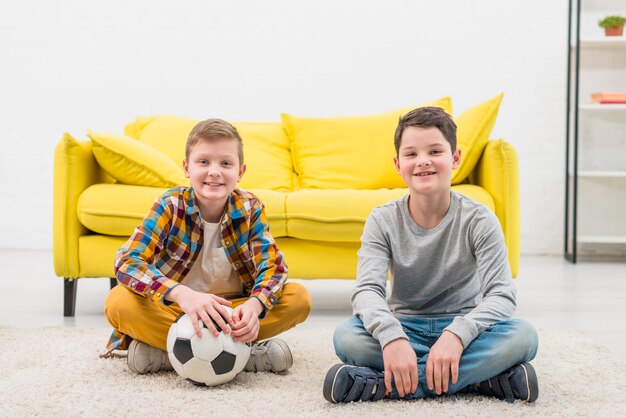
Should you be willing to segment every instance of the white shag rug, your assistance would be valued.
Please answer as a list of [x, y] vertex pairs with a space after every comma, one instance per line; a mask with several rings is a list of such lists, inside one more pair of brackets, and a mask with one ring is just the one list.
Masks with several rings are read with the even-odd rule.
[[575, 416], [626, 417], [626, 364], [613, 358], [607, 350], [580, 333], [540, 332], [540, 351], [533, 364], [538, 374], [540, 387], [539, 399], [533, 405], [518, 401], [513, 404], [487, 397], [463, 395], [416, 401], [387, 401], [336, 405], [327, 403], [322, 396], [322, 384], [327, 369], [337, 361], [332, 348], [332, 329], [294, 329], [282, 335], [294, 353], [294, 365], [286, 375], [242, 373], [232, 382], [218, 387], [209, 388], [194, 386], [171, 371], [152, 375], [135, 375], [128, 370], [125, 358], [102, 359], [98, 357], [109, 334], [109, 329], [85, 329], [65, 327], [26, 329], [0, 327], [0, 383], [1, 415], [9, 417], [53, 416], [72, 417], [85, 416], [94, 417], [155, 416], [190, 417], [225, 416], [276, 417], [394, 417], [405, 416], [428, 417], [570, 417]]

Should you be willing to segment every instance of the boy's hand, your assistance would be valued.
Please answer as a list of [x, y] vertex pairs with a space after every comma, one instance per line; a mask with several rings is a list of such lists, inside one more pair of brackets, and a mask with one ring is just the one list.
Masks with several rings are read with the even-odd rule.
[[260, 327], [258, 316], [263, 312], [263, 307], [258, 299], [255, 297], [249, 299], [245, 302], [234, 309], [232, 314], [233, 322], [232, 331], [231, 335], [234, 341], [238, 341], [243, 343], [252, 342], [257, 338]]
[[405, 339], [399, 338], [387, 344], [383, 349], [384, 370], [386, 391], [385, 395], [388, 395], [392, 390], [392, 376], [394, 380], [396, 388], [400, 397], [416, 392], [418, 384], [418, 378], [417, 357], [409, 342]]
[[190, 318], [197, 336], [202, 337], [201, 329], [198, 323], [199, 318], [204, 323], [206, 327], [213, 336], [216, 337], [220, 334], [212, 323], [211, 318], [222, 330], [226, 334], [230, 334], [233, 321], [230, 315], [223, 307], [231, 305], [230, 301], [212, 294], [198, 292], [184, 285], [178, 285], [171, 290], [165, 297], [166, 300], [177, 303], [181, 308]]
[[448, 385], [450, 381], [454, 384], [457, 384], [459, 373], [459, 364], [463, 349], [463, 345], [461, 339], [455, 334], [446, 330], [442, 334], [437, 341], [431, 348], [428, 357], [426, 365], [426, 377], [427, 385], [430, 390], [434, 389], [437, 395], [448, 391]]

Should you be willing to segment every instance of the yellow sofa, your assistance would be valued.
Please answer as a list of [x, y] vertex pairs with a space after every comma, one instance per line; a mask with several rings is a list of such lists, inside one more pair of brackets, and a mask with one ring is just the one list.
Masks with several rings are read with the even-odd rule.
[[[302, 118], [283, 113], [281, 122], [254, 123], [250, 122], [235, 123], [244, 141], [244, 158], [248, 168], [240, 186], [257, 194], [265, 204], [271, 230], [286, 258], [291, 278], [354, 278], [360, 236], [365, 219], [375, 206], [406, 194], [407, 190], [393, 165], [393, 134], [399, 117], [414, 106], [376, 115], [339, 118]], [[141, 221], [156, 197], [176, 184], [187, 184], [182, 171], [185, 139], [196, 120], [171, 116], [157, 116], [137, 119], [126, 125], [124, 135], [89, 132], [87, 140], [77, 140], [66, 132], [56, 148], [54, 166], [54, 263], [56, 274], [65, 279], [64, 296], [64, 316], [73, 316], [76, 296], [76, 279], [88, 277], [113, 277], [114, 254]], [[515, 149], [503, 140], [488, 140], [502, 99], [500, 95], [467, 110], [455, 118], [458, 128], [458, 144], [462, 151], [462, 164], [453, 175], [453, 189], [483, 203], [494, 210], [502, 225], [513, 275], [517, 274], [519, 259], [519, 210], [518, 165]], [[443, 98], [429, 104], [442, 107], [452, 114], [450, 98]]]

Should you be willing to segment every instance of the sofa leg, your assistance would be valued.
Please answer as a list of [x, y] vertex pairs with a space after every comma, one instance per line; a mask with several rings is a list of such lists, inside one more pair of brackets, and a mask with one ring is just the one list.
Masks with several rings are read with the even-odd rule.
[[110, 289], [113, 289], [117, 284], [117, 279], [113, 277], [114, 278], [110, 278]]
[[73, 317], [75, 314], [76, 288], [76, 279], [64, 278], [64, 317]]

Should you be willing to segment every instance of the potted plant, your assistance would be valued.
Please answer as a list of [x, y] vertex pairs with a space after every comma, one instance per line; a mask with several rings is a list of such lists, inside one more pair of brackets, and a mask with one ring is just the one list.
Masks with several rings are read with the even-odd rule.
[[608, 16], [600, 20], [598, 23], [600, 27], [604, 28], [606, 36], [622, 36], [625, 23], [626, 23], [626, 17], [614, 15], [612, 16]]

